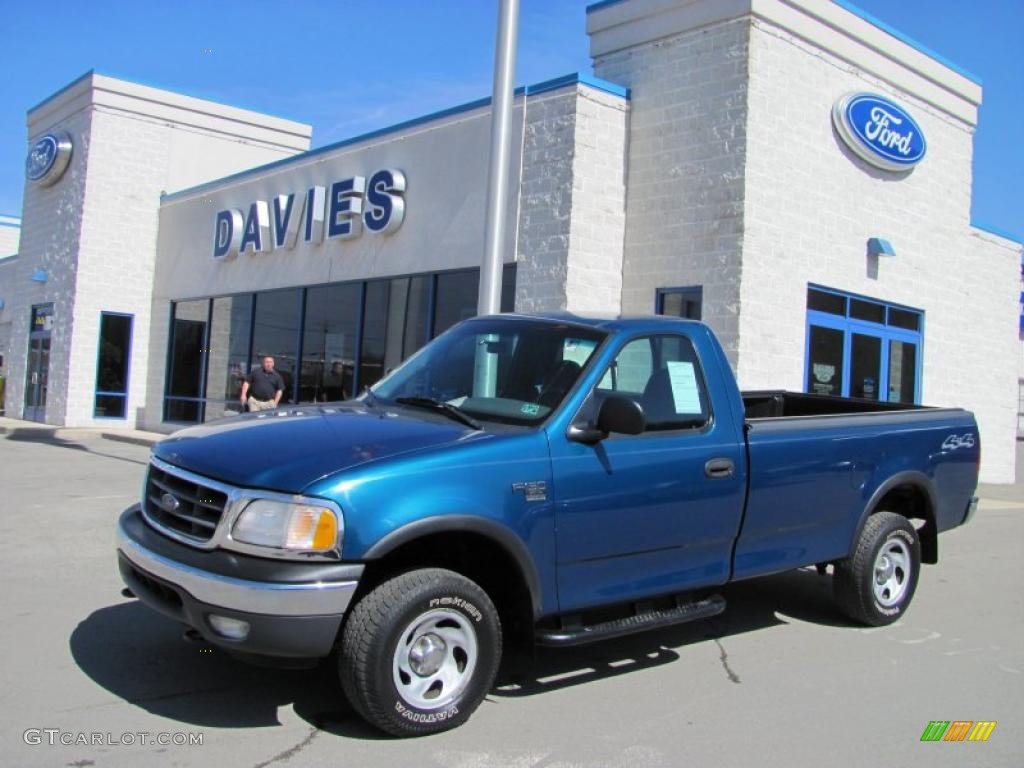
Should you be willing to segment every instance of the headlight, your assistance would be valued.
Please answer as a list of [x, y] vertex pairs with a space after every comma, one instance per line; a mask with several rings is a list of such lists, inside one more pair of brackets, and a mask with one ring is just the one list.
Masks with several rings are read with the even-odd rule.
[[322, 552], [334, 549], [337, 545], [339, 523], [336, 512], [329, 507], [303, 503], [286, 502], [267, 499], [256, 499], [247, 505], [235, 523], [231, 535], [235, 541], [254, 545], [301, 551]]

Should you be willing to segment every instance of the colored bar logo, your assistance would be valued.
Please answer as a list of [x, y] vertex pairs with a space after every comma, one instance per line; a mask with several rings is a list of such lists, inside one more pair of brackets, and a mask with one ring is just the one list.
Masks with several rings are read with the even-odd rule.
[[997, 725], [997, 721], [929, 721], [919, 741], [987, 741]]

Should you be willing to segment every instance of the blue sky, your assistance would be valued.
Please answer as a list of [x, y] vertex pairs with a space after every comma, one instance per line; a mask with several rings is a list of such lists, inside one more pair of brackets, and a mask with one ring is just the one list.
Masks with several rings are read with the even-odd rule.
[[[0, 213], [20, 215], [26, 147], [25, 111], [88, 70], [295, 119], [314, 125], [313, 146], [319, 146], [490, 94], [497, 0], [383, 0], [371, 3], [336, 0], [269, 2], [263, 0], [166, 3], [108, 0], [102, 3], [5, 1], [0, 8], [0, 49], [5, 72], [0, 101]], [[855, 5], [979, 77], [986, 89], [975, 143], [973, 219], [1024, 238], [1024, 198], [1019, 190], [1024, 171], [1021, 124], [1024, 120], [1024, 58], [1018, 53], [1024, 30], [1024, 0], [858, 0]], [[590, 72], [583, 0], [521, 0], [520, 38], [516, 80], [522, 85], [577, 71]]]

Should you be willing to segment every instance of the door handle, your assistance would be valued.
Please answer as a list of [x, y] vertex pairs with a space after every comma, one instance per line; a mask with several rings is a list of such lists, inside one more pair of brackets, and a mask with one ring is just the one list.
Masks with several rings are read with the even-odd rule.
[[717, 479], [729, 477], [733, 475], [735, 468], [733, 461], [727, 458], [717, 458], [709, 460], [705, 463], [704, 470], [707, 477]]

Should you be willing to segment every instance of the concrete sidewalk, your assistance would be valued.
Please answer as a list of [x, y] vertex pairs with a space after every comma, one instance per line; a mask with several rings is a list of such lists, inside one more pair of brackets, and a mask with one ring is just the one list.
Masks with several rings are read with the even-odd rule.
[[138, 430], [118, 429], [107, 429], [99, 427], [79, 428], [63, 427], [5, 417], [0, 417], [0, 435], [16, 434], [24, 439], [35, 435], [40, 440], [80, 441], [99, 438], [145, 446], [151, 446], [166, 437], [166, 434]]

